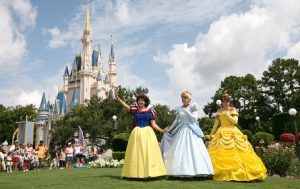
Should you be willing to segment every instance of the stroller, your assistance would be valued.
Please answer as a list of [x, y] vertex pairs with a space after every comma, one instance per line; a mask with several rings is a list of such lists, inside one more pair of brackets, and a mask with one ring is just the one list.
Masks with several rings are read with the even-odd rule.
[[73, 168], [87, 168], [87, 163], [86, 165], [87, 160], [86, 155], [82, 153], [77, 153], [79, 154], [75, 154], [74, 159], [75, 159], [75, 163], [73, 164]]

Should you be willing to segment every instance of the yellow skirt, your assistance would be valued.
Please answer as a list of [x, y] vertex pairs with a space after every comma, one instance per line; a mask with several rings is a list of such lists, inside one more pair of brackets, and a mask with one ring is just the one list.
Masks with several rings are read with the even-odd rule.
[[248, 141], [247, 136], [242, 133], [238, 128], [234, 127], [221, 127], [215, 134], [208, 147], [209, 154], [211, 158], [215, 174], [214, 175], [213, 180], [228, 181], [232, 180], [237, 181], [243, 181], [262, 180], [267, 177], [267, 170], [260, 158], [256, 154], [253, 149], [251, 144]]
[[135, 127], [130, 135], [126, 151], [124, 165], [122, 169], [122, 177], [131, 178], [145, 178], [156, 177], [166, 175], [166, 172], [161, 153], [157, 139], [153, 130], [150, 126], [147, 126], [142, 128], [138, 127]]

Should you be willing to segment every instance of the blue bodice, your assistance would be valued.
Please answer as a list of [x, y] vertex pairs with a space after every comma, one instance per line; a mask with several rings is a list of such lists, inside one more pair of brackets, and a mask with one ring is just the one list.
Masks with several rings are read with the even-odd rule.
[[151, 122], [150, 124], [151, 117], [151, 113], [150, 111], [140, 112], [142, 111], [138, 111], [134, 114], [134, 118], [135, 126], [141, 127], [150, 126]]

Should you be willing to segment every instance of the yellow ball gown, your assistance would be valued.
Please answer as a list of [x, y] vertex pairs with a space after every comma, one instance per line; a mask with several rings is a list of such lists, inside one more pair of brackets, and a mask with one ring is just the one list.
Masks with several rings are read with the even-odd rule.
[[150, 120], [155, 118], [155, 114], [153, 108], [146, 111], [139, 111], [136, 106], [131, 106], [130, 111], [134, 116], [134, 124], [136, 125], [130, 135], [126, 151], [125, 156], [124, 164], [122, 170], [122, 177], [129, 178], [149, 178], [158, 177], [166, 175], [166, 172], [162, 156], [158, 142], [154, 132], [150, 124]]
[[243, 181], [262, 180], [267, 177], [267, 170], [260, 158], [257, 156], [247, 138], [234, 124], [232, 120], [232, 117], [236, 116], [237, 119], [238, 113], [233, 107], [230, 111], [220, 111], [216, 114], [221, 125], [216, 132], [212, 138], [209, 144], [208, 149], [212, 162], [215, 173], [213, 179], [223, 181]]

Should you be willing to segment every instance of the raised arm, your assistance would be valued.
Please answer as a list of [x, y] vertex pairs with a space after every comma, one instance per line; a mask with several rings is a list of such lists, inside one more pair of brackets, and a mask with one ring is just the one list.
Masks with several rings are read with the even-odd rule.
[[130, 111], [130, 106], [123, 101], [119, 96], [118, 94], [120, 93], [118, 93], [119, 91], [117, 87], [115, 90], [115, 96], [117, 101], [124, 107], [126, 107], [124, 108], [128, 111]]

